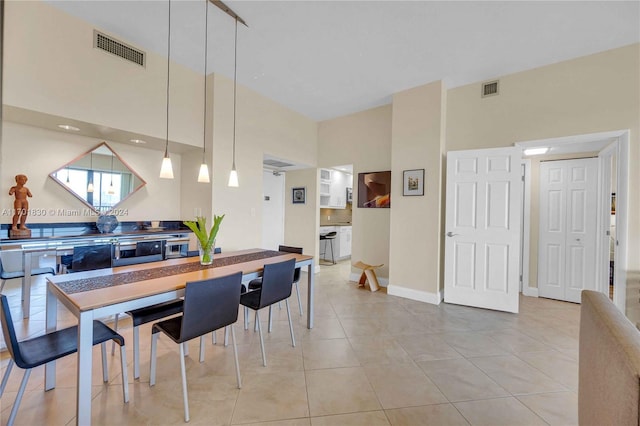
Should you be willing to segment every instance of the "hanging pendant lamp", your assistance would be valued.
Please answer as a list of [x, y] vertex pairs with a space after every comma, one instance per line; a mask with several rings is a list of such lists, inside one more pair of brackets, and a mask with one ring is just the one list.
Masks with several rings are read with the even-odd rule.
[[203, 138], [202, 163], [200, 167], [197, 181], [201, 183], [210, 183], [209, 172], [205, 154], [206, 152], [206, 130], [207, 108], [207, 70], [208, 48], [208, 8], [209, 0], [205, 0], [205, 38], [204, 47], [205, 51], [204, 60], [205, 64], [204, 69], [204, 86], [203, 131]]
[[238, 176], [235, 163], [236, 141], [236, 121], [237, 99], [237, 40], [238, 22], [238, 18], [236, 15], [235, 20], [235, 26], [234, 49], [234, 69], [233, 92], [233, 155], [232, 168], [229, 176], [228, 187], [239, 187]]
[[108, 188], [107, 193], [110, 195], [114, 195], [115, 193], [115, 189], [113, 183], [113, 159], [114, 157], [112, 152], [111, 157], [111, 165], [110, 180], [110, 184]]
[[166, 140], [164, 158], [163, 157], [160, 173], [160, 178], [170, 179], [174, 178], [171, 160], [168, 153], [169, 133], [169, 102], [170, 98], [169, 94], [170, 84], [170, 74], [171, 30], [171, 0], [168, 0], [168, 30], [167, 53], [167, 73], [166, 96]]
[[90, 167], [89, 174], [90, 172], [88, 187], [87, 186], [87, 191], [88, 193], [92, 193], [94, 192], [93, 175], [93, 169], [92, 162], [93, 150], [90, 154]]

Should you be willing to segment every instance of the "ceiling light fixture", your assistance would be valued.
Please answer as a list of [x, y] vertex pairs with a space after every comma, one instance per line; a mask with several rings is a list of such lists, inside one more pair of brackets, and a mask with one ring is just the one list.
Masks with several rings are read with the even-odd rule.
[[524, 150], [524, 155], [529, 156], [537, 155], [541, 155], [546, 153], [550, 150], [549, 149], [548, 147], [538, 147], [534, 148], [529, 148]]
[[63, 124], [59, 124], [58, 127], [65, 130], [75, 131], [79, 131], [80, 129], [76, 127], [69, 125]]
[[234, 49], [234, 69], [233, 92], [233, 157], [232, 168], [229, 176], [228, 185], [230, 187], [238, 187], [239, 185], [238, 176], [236, 168], [235, 160], [236, 144], [236, 121], [237, 99], [237, 38], [238, 22], [238, 18], [236, 15], [235, 20], [235, 26]]
[[203, 125], [203, 139], [202, 162], [199, 172], [197, 181], [201, 183], [210, 183], [209, 172], [205, 154], [206, 152], [206, 131], [207, 109], [207, 70], [208, 48], [208, 8], [209, 0], [205, 0], [205, 38], [204, 47], [205, 51], [204, 58], [204, 92]]
[[87, 190], [88, 193], [92, 193], [94, 192], [93, 175], [93, 170], [92, 161], [93, 151], [91, 151], [90, 156], [90, 170], [88, 171], [89, 175], [89, 181], [88, 185]]
[[112, 152], [111, 157], [111, 164], [110, 183], [107, 193], [111, 195], [114, 195], [115, 193], [115, 189], [113, 183], [113, 159], [114, 157]]
[[168, 153], [169, 133], [169, 107], [170, 95], [169, 97], [170, 89], [170, 67], [171, 23], [171, 0], [168, 0], [168, 30], [167, 53], [167, 73], [166, 96], [166, 140], [164, 157], [163, 157], [160, 174], [160, 178], [170, 179], [174, 178], [171, 160]]

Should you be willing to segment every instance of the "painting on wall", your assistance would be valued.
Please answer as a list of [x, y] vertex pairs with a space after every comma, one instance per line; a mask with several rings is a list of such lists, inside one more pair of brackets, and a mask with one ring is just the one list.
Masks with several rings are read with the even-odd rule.
[[293, 188], [292, 189], [292, 203], [295, 204], [305, 204], [306, 202], [306, 187], [295, 187]]
[[403, 196], [424, 196], [424, 177], [425, 169], [415, 169], [413, 170], [405, 170], [403, 173]]
[[358, 174], [358, 200], [357, 207], [364, 208], [390, 208], [391, 176], [391, 171], [381, 171], [379, 172], [367, 172]]

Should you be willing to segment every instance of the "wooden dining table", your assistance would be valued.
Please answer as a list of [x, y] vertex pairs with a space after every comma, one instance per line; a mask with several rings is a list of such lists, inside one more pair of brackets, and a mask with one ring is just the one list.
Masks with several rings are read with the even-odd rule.
[[[308, 275], [307, 326], [310, 330], [313, 326], [314, 306], [314, 256], [257, 249], [249, 249], [216, 255], [212, 266], [201, 266], [197, 257], [173, 259], [157, 262], [47, 277], [46, 308], [46, 328], [48, 333], [57, 329], [57, 301], [61, 302], [78, 320], [77, 397], [76, 425], [89, 425], [91, 421], [91, 409], [93, 320], [175, 299], [183, 296], [186, 283], [228, 275], [240, 271], [243, 275], [243, 281], [261, 277], [264, 265], [294, 259], [297, 267], [307, 267]], [[54, 361], [45, 366], [45, 391], [55, 387], [56, 365]]]

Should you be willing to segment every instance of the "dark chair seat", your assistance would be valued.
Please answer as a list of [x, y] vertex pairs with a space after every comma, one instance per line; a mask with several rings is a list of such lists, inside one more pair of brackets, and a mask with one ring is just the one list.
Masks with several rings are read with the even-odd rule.
[[[78, 327], [74, 326], [22, 341], [18, 343], [11, 314], [6, 296], [0, 294], [0, 315], [4, 339], [11, 357], [0, 385], [0, 397], [2, 397], [14, 364], [25, 370], [17, 395], [7, 422], [8, 426], [13, 424], [32, 369], [47, 363], [77, 352], [78, 332]], [[123, 396], [125, 403], [129, 401], [125, 342], [122, 336], [99, 321], [93, 321], [93, 345], [101, 344], [103, 367], [103, 381], [108, 382], [105, 341], [112, 340], [120, 345], [121, 351], [121, 361]]]
[[[295, 259], [290, 259], [286, 261], [264, 265], [262, 281], [262, 285], [258, 289], [252, 290], [242, 294], [240, 298], [240, 304], [255, 311], [255, 324], [259, 332], [262, 356], [264, 366], [266, 366], [266, 357], [262, 332], [259, 316], [259, 310], [263, 308], [274, 304], [284, 300], [286, 305], [291, 337], [293, 346], [295, 347], [295, 341], [288, 300], [291, 295], [292, 291], [295, 263]], [[248, 326], [248, 310], [245, 308], [245, 330]]]
[[173, 315], [181, 313], [183, 308], [183, 299], [166, 302], [138, 309], [125, 312], [132, 317], [133, 326], [135, 327]]
[[[23, 270], [19, 271], [13, 271], [9, 272], [4, 269], [2, 264], [2, 260], [0, 257], [0, 278], [1, 282], [0, 287], [0, 293], [1, 293], [7, 280], [12, 279], [25, 277], [25, 273]], [[55, 269], [50, 267], [45, 267], [41, 268], [32, 268], [31, 273], [32, 276], [44, 274], [55, 274]]]
[[233, 325], [237, 320], [239, 303], [241, 295], [241, 271], [231, 275], [205, 280], [186, 283], [183, 310], [182, 315], [156, 323], [152, 326], [151, 360], [150, 371], [150, 386], [154, 386], [156, 379], [156, 365], [157, 341], [161, 331], [179, 345], [185, 422], [189, 422], [189, 410], [185, 358], [185, 349], [188, 341], [200, 336], [200, 362], [204, 362], [204, 335], [224, 327], [230, 326], [233, 340], [234, 358], [238, 388], [242, 387], [238, 362], [236, 341]]

